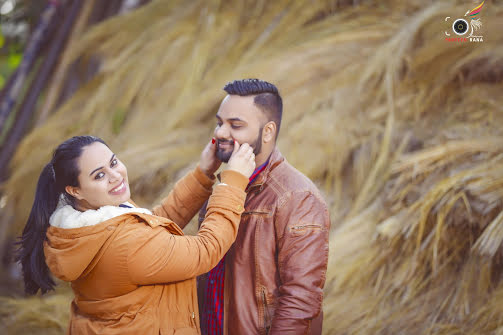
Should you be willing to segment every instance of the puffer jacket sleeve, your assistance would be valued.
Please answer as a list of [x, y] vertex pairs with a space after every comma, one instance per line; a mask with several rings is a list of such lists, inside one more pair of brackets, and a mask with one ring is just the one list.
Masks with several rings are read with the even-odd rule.
[[278, 239], [278, 261], [281, 284], [279, 288], [279, 295], [269, 334], [274, 335], [283, 334], [292, 335], [309, 334], [312, 319], [318, 316], [322, 307], [323, 291], [326, 275], [328, 256], [329, 215], [324, 201], [309, 191], [287, 194], [282, 201], [276, 215], [276, 227], [280, 228]]
[[128, 269], [130, 278], [133, 283], [141, 285], [164, 283], [189, 279], [206, 272], [213, 268], [225, 254], [235, 240], [246, 196], [244, 190], [248, 182], [247, 178], [242, 174], [232, 171], [223, 171], [222, 176], [222, 184], [216, 185], [208, 203], [208, 209], [205, 220], [196, 236], [180, 236], [171, 234], [161, 226], [153, 228], [144, 225], [135, 231], [135, 238], [130, 241], [128, 256]]
[[187, 225], [211, 194], [213, 185], [216, 177], [210, 178], [198, 166], [175, 184], [173, 190], [169, 193], [167, 197], [162, 200], [160, 205], [154, 207], [153, 212], [155, 215], [164, 217], [169, 219], [176, 223], [182, 229]]

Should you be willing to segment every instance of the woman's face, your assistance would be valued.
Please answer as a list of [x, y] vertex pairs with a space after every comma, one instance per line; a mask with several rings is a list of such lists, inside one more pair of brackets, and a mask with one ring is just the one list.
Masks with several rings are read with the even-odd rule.
[[78, 210], [96, 209], [108, 205], [116, 206], [129, 200], [130, 194], [126, 167], [107, 146], [99, 142], [96, 142], [84, 148], [82, 153], [78, 160], [78, 165], [80, 172], [78, 179], [80, 187], [75, 187], [67, 186], [66, 190], [77, 199]]

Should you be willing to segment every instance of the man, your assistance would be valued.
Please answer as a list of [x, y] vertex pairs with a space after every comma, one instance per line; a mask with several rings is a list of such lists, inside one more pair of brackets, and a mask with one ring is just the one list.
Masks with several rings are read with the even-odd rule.
[[[253, 79], [230, 82], [223, 88], [228, 94], [222, 102], [216, 116], [217, 124], [214, 134], [217, 144], [217, 158], [227, 163], [234, 147], [233, 142], [249, 143], [255, 152], [256, 169], [247, 188], [247, 197], [236, 241], [223, 259], [213, 270], [199, 278], [198, 285], [202, 333], [210, 335], [276, 334], [321, 334], [323, 290], [326, 274], [328, 254], [329, 217], [326, 205], [315, 185], [286, 161], [276, 147], [276, 140], [280, 130], [282, 113], [282, 100], [276, 87], [265, 81]], [[205, 217], [205, 205], [200, 213], [200, 223]]]

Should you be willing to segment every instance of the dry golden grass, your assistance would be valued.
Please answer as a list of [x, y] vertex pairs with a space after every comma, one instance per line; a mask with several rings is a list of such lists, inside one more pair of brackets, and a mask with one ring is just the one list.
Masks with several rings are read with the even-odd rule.
[[[324, 334], [503, 334], [502, 238], [503, 234], [503, 39], [502, 4], [486, 1], [480, 15], [483, 25], [484, 43], [457, 43], [444, 41], [445, 16], [459, 17], [479, 3], [454, 2], [386, 1], [374, 6], [366, 2], [353, 6], [341, 1], [229, 1], [193, 1], [182, 6], [180, 1], [155, 1], [149, 5], [95, 27], [69, 52], [74, 57], [100, 57], [102, 64], [98, 76], [79, 90], [70, 100], [24, 139], [12, 163], [12, 175], [5, 186], [8, 197], [7, 207], [15, 213], [16, 224], [12, 231], [19, 232], [29, 211], [38, 174], [54, 146], [71, 135], [89, 133], [103, 137], [127, 164], [135, 198], [141, 205], [150, 205], [166, 194], [175, 179], [197, 161], [200, 150], [211, 135], [216, 111], [224, 95], [220, 88], [227, 82], [236, 78], [259, 77], [277, 84], [284, 98], [285, 109], [279, 145], [287, 159], [316, 182], [329, 200], [333, 227], [330, 240], [330, 261], [325, 293]], [[14, 306], [14, 300], [1, 300], [0, 310]]]
[[41, 334], [45, 335], [62, 334], [67, 331], [70, 311], [70, 301], [69, 297], [73, 294], [68, 284], [60, 283], [60, 286], [56, 292], [44, 297], [36, 296], [28, 298], [18, 299], [4, 297], [0, 297], [0, 332], [3, 334]]

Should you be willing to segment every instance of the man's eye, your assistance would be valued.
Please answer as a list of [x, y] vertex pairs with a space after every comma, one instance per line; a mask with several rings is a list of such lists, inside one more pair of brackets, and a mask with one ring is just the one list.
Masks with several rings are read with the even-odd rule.
[[234, 129], [238, 129], [242, 127], [243, 126], [237, 125], [232, 125], [231, 128]]
[[113, 167], [117, 165], [118, 163], [117, 159], [113, 159], [115, 160], [112, 160], [111, 165], [111, 167]]
[[101, 173], [98, 173], [95, 177], [96, 180], [103, 178], [105, 174], [103, 172], [99, 172]]

